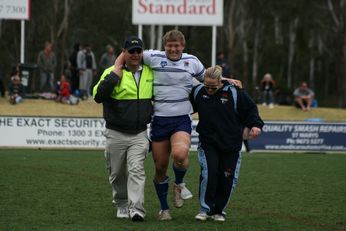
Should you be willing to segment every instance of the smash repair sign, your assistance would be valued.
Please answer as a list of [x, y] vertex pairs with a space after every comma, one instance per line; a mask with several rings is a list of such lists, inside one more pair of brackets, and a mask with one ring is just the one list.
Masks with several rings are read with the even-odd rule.
[[250, 147], [253, 150], [270, 150], [277, 151], [281, 150], [288, 151], [317, 151], [330, 152], [339, 151], [346, 152], [346, 123], [326, 123], [322, 122], [320, 123], [298, 122], [266, 122], [262, 130], [262, 134], [257, 138], [249, 141]]

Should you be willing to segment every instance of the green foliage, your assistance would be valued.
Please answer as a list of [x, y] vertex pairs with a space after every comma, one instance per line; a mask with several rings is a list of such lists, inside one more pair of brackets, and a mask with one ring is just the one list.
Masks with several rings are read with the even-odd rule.
[[[243, 159], [238, 186], [234, 192], [229, 206], [227, 210], [227, 219], [225, 223], [217, 223], [210, 221], [200, 223], [194, 220], [194, 216], [198, 211], [198, 187], [199, 167], [196, 153], [192, 152], [190, 156], [190, 168], [186, 178], [187, 184], [193, 193], [195, 198], [186, 201], [185, 206], [181, 209], [172, 208], [173, 221], [165, 222], [158, 222], [156, 218], [159, 206], [152, 183], [154, 167], [152, 159], [149, 154], [146, 163], [147, 181], [145, 191], [145, 204], [147, 215], [144, 223], [136, 224], [128, 220], [115, 219], [115, 211], [111, 205], [111, 189], [107, 179], [102, 150], [97, 151], [31, 150], [15, 150], [1, 149], [0, 154], [0, 230], [91, 230], [230, 230], [346, 230], [346, 222], [345, 197], [346, 185], [344, 184], [346, 156], [338, 154], [301, 154], [255, 153], [243, 155]], [[169, 202], [172, 207], [172, 196], [169, 192]], [[172, 173], [170, 169], [169, 173], [172, 182]]]

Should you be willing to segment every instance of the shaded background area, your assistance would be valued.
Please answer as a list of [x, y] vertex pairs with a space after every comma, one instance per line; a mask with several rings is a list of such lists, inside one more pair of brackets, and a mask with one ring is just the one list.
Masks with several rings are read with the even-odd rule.
[[[303, 80], [307, 81], [315, 92], [320, 106], [346, 108], [346, 40], [346, 0], [313, 0], [301, 1], [295, 0], [287, 1], [265, 0], [224, 0], [224, 26], [217, 29], [217, 50], [225, 52], [234, 77], [242, 80], [248, 91], [256, 98], [256, 87], [265, 73], [271, 73], [276, 81], [283, 95], [291, 96], [292, 91]], [[45, 41], [52, 41], [58, 60], [57, 77], [66, 69], [68, 57], [72, 50], [74, 43], [91, 43], [98, 62], [107, 44], [112, 44], [119, 53], [124, 39], [127, 35], [137, 34], [137, 26], [132, 25], [132, 1], [124, 0], [104, 0], [100, 1], [84, 0], [49, 0], [43, 1], [31, 0], [31, 20], [26, 22], [26, 42], [25, 59], [26, 63], [36, 63], [38, 53], [43, 47]], [[19, 62], [20, 56], [20, 22], [12, 20], [0, 20], [0, 69], [3, 73], [5, 84], [9, 82], [11, 68]], [[207, 68], [211, 63], [211, 43], [212, 29], [208, 27], [177, 27], [185, 34], [187, 41], [187, 46], [185, 51], [196, 55]], [[143, 39], [149, 49], [150, 39], [150, 26], [143, 26]], [[175, 26], [163, 26], [164, 33]]]

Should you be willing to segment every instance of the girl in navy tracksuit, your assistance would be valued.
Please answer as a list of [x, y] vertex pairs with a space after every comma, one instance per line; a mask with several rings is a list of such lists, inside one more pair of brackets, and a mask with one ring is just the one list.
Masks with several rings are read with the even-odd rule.
[[217, 221], [225, 221], [225, 209], [229, 201], [232, 192], [237, 183], [241, 159], [240, 151], [242, 146], [242, 132], [245, 126], [250, 129], [249, 135], [251, 139], [259, 135], [264, 124], [259, 115], [257, 107], [253, 100], [242, 90], [237, 88], [230, 84], [221, 82], [222, 67], [218, 66], [207, 68], [204, 79], [204, 83], [193, 88], [191, 96], [191, 101], [194, 107], [195, 112], [198, 112], [199, 120], [196, 130], [199, 134], [199, 142], [198, 155], [201, 167], [200, 183], [199, 188], [200, 213], [195, 216], [196, 220], [204, 220], [211, 218]]

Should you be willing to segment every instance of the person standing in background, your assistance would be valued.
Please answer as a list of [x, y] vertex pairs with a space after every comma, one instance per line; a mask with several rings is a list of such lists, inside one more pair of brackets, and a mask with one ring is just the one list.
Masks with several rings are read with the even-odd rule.
[[114, 64], [116, 57], [114, 53], [114, 49], [112, 45], [107, 45], [106, 48], [106, 52], [101, 56], [99, 64], [100, 67], [102, 72], [106, 69]]
[[79, 72], [79, 86], [81, 93], [82, 99], [86, 99], [91, 96], [91, 89], [93, 78], [96, 74], [96, 63], [95, 56], [92, 50], [92, 48], [90, 44], [84, 44], [84, 49], [79, 51], [77, 55], [77, 65]]
[[265, 106], [267, 105], [267, 97], [269, 101], [269, 108], [273, 108], [274, 107], [273, 90], [274, 92], [275, 82], [273, 79], [271, 74], [268, 73], [264, 75], [264, 76], [260, 83], [260, 85], [262, 93], [262, 105]]
[[217, 53], [216, 64], [217, 65], [221, 66], [222, 68], [222, 76], [226, 78], [231, 78], [232, 76], [230, 65], [229, 65], [225, 56], [224, 52], [221, 51]]
[[41, 93], [46, 92], [54, 92], [54, 74], [57, 63], [56, 61], [56, 57], [52, 49], [53, 46], [51, 42], [45, 42], [44, 48], [38, 55], [37, 62], [40, 72], [40, 91]]
[[79, 74], [77, 62], [77, 55], [80, 49], [80, 45], [79, 43], [75, 43], [73, 47], [73, 51], [69, 57], [70, 68], [71, 76], [71, 81], [70, 79], [71, 87], [71, 92], [74, 94], [77, 92], [75, 91], [79, 89]]

